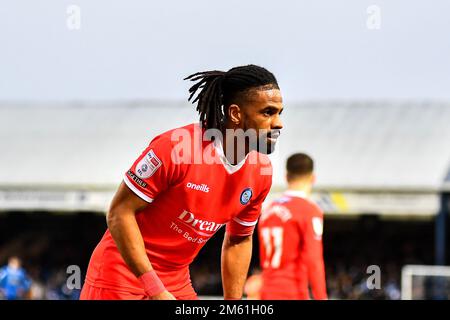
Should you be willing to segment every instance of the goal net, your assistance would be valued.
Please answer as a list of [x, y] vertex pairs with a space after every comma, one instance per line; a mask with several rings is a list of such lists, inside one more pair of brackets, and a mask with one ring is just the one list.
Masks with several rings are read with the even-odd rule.
[[418, 265], [406, 265], [402, 268], [401, 281], [401, 296], [402, 300], [450, 300], [450, 266]]

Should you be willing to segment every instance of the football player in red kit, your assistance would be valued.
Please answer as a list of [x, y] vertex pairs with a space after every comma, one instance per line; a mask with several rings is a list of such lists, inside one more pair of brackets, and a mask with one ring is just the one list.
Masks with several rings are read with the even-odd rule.
[[262, 273], [261, 299], [276, 300], [296, 300], [309, 299], [309, 286], [314, 299], [327, 299], [326, 285], [322, 243], [323, 221], [323, 214], [320, 208], [309, 199], [314, 180], [313, 161], [307, 154], [298, 153], [289, 157], [286, 164], [288, 189], [282, 196], [271, 203], [262, 213], [258, 226], [258, 232], [260, 244], [260, 253]]
[[189, 265], [206, 242], [222, 227], [226, 227], [222, 250], [221, 267], [224, 299], [241, 299], [251, 257], [252, 245], [251, 237], [260, 214], [261, 206], [271, 187], [271, 164], [266, 154], [272, 152], [281, 129], [282, 98], [275, 76], [264, 68], [253, 65], [232, 68], [228, 71], [209, 71], [196, 73], [185, 79], [196, 82], [190, 89], [189, 101], [197, 94], [192, 103], [196, 103], [201, 122], [165, 132], [154, 138], [125, 174], [123, 181], [113, 199], [107, 215], [108, 228], [92, 255], [80, 299], [198, 299], [189, 276]]

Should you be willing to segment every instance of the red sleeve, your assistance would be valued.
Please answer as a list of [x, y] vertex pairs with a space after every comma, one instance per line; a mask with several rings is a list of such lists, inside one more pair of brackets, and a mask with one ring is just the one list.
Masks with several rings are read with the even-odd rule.
[[311, 205], [308, 213], [303, 216], [302, 231], [303, 246], [302, 247], [302, 254], [308, 270], [308, 278], [314, 299], [318, 300], [323, 299], [327, 299], [326, 283], [325, 276], [325, 270], [323, 256], [323, 246], [322, 242], [323, 226], [323, 214], [319, 208], [314, 205]]
[[181, 169], [179, 165], [174, 164], [172, 160], [172, 144], [169, 138], [161, 135], [152, 140], [148, 147], [144, 150], [124, 176], [124, 183], [138, 196], [142, 199], [148, 202], [152, 202], [156, 198], [158, 194], [167, 189], [173, 183], [179, 174]]
[[257, 197], [247, 205], [245, 209], [230, 221], [226, 224], [226, 232], [231, 235], [238, 236], [245, 236], [252, 235], [254, 231], [256, 225], [261, 212], [262, 205], [270, 190], [272, 181], [272, 176], [266, 176], [264, 187]]

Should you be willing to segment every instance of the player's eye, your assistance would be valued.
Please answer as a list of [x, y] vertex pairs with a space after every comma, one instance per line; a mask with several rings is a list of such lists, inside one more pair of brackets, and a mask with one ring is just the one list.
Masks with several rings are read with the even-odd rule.
[[283, 110], [282, 108], [279, 112], [279, 110], [278, 108], [270, 107], [262, 110], [262, 114], [267, 117], [270, 117], [278, 113], [280, 116]]
[[264, 111], [263, 109], [263, 114], [266, 116], [270, 116], [274, 115], [275, 112], [271, 109], [265, 109]]

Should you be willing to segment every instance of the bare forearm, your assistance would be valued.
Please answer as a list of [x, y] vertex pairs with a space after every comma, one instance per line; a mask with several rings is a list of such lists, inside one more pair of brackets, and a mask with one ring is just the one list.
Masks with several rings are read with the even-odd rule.
[[225, 237], [222, 248], [222, 279], [224, 295], [224, 299], [242, 299], [243, 289], [247, 276], [252, 252], [252, 236], [242, 237], [230, 237], [226, 234]]
[[107, 221], [108, 223], [108, 227], [121, 255], [131, 270], [137, 277], [153, 269], [146, 253], [144, 242], [133, 211], [123, 211], [119, 214], [109, 213]]

